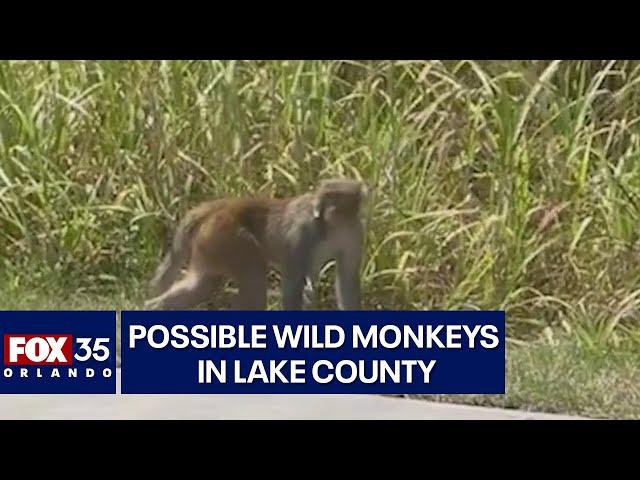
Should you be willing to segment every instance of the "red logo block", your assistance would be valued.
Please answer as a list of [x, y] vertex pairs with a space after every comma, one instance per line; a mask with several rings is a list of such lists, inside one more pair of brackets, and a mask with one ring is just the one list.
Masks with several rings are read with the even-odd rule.
[[73, 360], [72, 355], [72, 335], [42, 334], [4, 334], [4, 365], [42, 365], [46, 366], [51, 365], [71, 365]]

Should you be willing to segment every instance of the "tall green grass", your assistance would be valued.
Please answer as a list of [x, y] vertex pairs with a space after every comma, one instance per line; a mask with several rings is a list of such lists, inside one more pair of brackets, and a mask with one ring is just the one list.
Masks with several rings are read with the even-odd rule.
[[[640, 61], [375, 61], [147, 61], [9, 62], [0, 62], [0, 252], [4, 298], [31, 289], [60, 299], [125, 292], [134, 303], [145, 296], [145, 286], [177, 219], [189, 206], [206, 197], [254, 193], [281, 195], [303, 192], [325, 176], [362, 177], [371, 189], [367, 256], [363, 271], [366, 307], [389, 309], [506, 309], [510, 335], [522, 339], [541, 335], [551, 343], [559, 329], [592, 346], [640, 339], [637, 310], [640, 296], [638, 221], [640, 205]], [[325, 307], [333, 306], [327, 282], [322, 289]]]

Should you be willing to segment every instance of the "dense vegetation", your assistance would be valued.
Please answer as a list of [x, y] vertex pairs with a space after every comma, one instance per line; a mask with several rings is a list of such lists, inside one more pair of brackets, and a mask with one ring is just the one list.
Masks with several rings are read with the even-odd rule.
[[[136, 304], [144, 295], [146, 282], [168, 240], [172, 225], [188, 206], [205, 197], [257, 192], [282, 195], [301, 192], [328, 175], [364, 178], [371, 190], [370, 232], [363, 274], [367, 308], [425, 309], [438, 308], [506, 309], [510, 335], [515, 339], [571, 337], [588, 347], [615, 346], [640, 339], [637, 321], [640, 272], [637, 265], [640, 180], [640, 103], [640, 63], [633, 61], [474, 61], [357, 62], [331, 61], [0, 62], [0, 251], [3, 299], [8, 305], [26, 291], [63, 300], [77, 295], [118, 296]], [[323, 288], [325, 307], [334, 306], [327, 283]]]

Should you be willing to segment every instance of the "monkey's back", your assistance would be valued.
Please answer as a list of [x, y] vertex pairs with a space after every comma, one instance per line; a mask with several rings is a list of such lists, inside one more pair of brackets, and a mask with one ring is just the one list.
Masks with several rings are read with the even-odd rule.
[[193, 254], [202, 258], [207, 258], [219, 264], [255, 261], [258, 254], [267, 263], [280, 263], [282, 256], [282, 239], [279, 234], [280, 228], [280, 220], [289, 200], [253, 197], [230, 199], [220, 199], [202, 203], [189, 212], [188, 216], [199, 223], [193, 246]]

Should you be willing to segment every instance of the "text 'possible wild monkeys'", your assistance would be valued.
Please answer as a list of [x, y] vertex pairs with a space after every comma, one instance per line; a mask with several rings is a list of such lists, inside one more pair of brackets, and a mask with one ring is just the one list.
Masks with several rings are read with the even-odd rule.
[[[313, 285], [323, 266], [332, 260], [336, 261], [335, 288], [339, 310], [361, 309], [360, 268], [363, 250], [364, 230], [361, 213], [367, 190], [362, 182], [344, 179], [323, 180], [315, 191], [288, 199], [260, 198], [219, 199], [203, 203], [188, 212], [175, 233], [172, 245], [151, 282], [156, 297], [146, 303], [148, 307], [173, 310], [192, 308], [223, 287], [225, 278], [234, 280], [238, 287], [238, 294], [233, 307], [237, 309], [265, 310], [267, 301], [267, 272], [270, 264], [282, 272], [282, 305], [284, 310], [299, 310], [312, 301], [305, 294], [305, 285]], [[185, 264], [187, 268], [185, 276], [177, 280]]]

